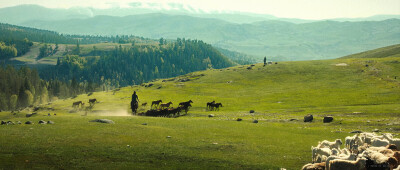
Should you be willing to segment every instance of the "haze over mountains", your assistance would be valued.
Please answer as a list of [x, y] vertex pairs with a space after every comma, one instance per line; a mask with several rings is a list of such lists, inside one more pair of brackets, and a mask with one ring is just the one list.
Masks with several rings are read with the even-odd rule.
[[199, 39], [218, 47], [255, 56], [260, 58], [266, 56], [272, 60], [295, 60], [326, 59], [335, 58], [371, 49], [400, 43], [400, 15], [383, 15], [366, 18], [342, 19], [336, 19], [328, 21], [318, 21], [295, 19], [280, 18], [268, 15], [245, 13], [219, 13], [213, 12], [209, 13], [186, 6], [176, 5], [169, 9], [165, 9], [157, 7], [149, 8], [143, 8], [142, 4], [135, 3], [131, 8], [121, 8], [99, 9], [87, 8], [51, 9], [33, 5], [26, 5], [4, 8], [0, 9], [0, 22], [43, 29], [51, 30], [66, 34], [115, 35], [134, 35], [157, 39], [161, 38], [174, 39], [178, 38]]

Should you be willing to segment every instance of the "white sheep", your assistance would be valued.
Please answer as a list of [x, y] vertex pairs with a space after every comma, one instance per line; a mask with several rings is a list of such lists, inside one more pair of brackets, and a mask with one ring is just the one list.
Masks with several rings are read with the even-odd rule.
[[315, 162], [318, 155], [323, 156], [321, 155], [326, 155], [324, 156], [329, 157], [331, 154], [331, 150], [328, 148], [323, 148], [313, 147], [312, 145], [311, 149], [312, 151], [312, 161]]
[[340, 153], [339, 157], [341, 155], [345, 155], [346, 156], [350, 155], [350, 150], [346, 148], [342, 148], [344, 149], [340, 149]]
[[372, 140], [372, 141], [371, 145], [376, 147], [380, 147], [389, 145], [389, 141], [385, 139], [382, 139], [373, 137]]
[[329, 170], [329, 162], [332, 160], [338, 160], [336, 159], [344, 160], [348, 160], [352, 161], [356, 160], [357, 156], [358, 155], [352, 154], [345, 156], [334, 156], [332, 155], [327, 158], [326, 163], [326, 169]]
[[369, 133], [363, 132], [365, 133], [361, 133], [360, 136], [363, 138], [363, 142], [369, 144], [371, 144], [372, 140], [372, 138], [376, 136], [376, 134], [374, 133]]
[[331, 160], [329, 163], [330, 170], [362, 170], [366, 169], [366, 159], [364, 158], [357, 158], [357, 160], [355, 161], [343, 160], [339, 159], [335, 160]]
[[352, 149], [352, 146], [355, 145], [359, 145], [359, 146], [363, 144], [364, 142], [364, 140], [362, 140], [366, 137], [360, 135], [360, 137], [357, 133], [357, 135], [351, 136], [347, 136], [345, 139], [345, 147], [349, 149]]
[[323, 155], [317, 155], [315, 163], [317, 163], [326, 162], [327, 158], [327, 156]]
[[375, 162], [375, 163], [380, 164], [386, 163], [390, 157], [387, 156], [375, 150], [368, 148], [367, 150], [362, 153], [363, 157], [367, 157]]
[[334, 148], [331, 150], [331, 155], [339, 155], [340, 153], [340, 151], [338, 149]]
[[341, 147], [339, 146], [343, 144], [342, 143], [341, 139], [337, 139], [333, 142], [330, 142], [326, 140], [325, 140], [321, 142], [320, 141], [317, 147], [321, 148], [328, 147], [331, 149], [335, 148], [338, 149]]
[[353, 139], [357, 136], [355, 135], [353, 136], [347, 136], [345, 139], [345, 147], [349, 149], [350, 149], [350, 144], [352, 140], [355, 140]]
[[390, 144], [393, 144], [397, 146], [398, 147], [400, 147], [400, 139], [398, 138], [391, 138], [393, 137], [389, 134], [383, 134], [383, 137], [388, 140]]
[[357, 147], [357, 151], [358, 153], [362, 153], [364, 151], [368, 148], [369, 148], [369, 145], [366, 143], [365, 143], [362, 145]]
[[302, 170], [316, 170], [323, 169], [321, 170], [325, 169], [325, 163], [313, 163], [315, 164], [310, 163], [305, 165], [302, 167]]

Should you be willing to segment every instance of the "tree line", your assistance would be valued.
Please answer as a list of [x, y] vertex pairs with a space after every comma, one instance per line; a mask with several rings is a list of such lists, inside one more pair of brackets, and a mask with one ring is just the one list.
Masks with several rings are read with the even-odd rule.
[[4, 66], [0, 66], [0, 110], [16, 110], [30, 106], [48, 103], [49, 101], [58, 99], [59, 98], [64, 98], [73, 97], [77, 95], [82, 93], [86, 93], [95, 91], [99, 86], [95, 84], [86, 82], [78, 82], [75, 78], [70, 81], [51, 80], [47, 81], [40, 78], [37, 70], [26, 67], [21, 67], [18, 69], [10, 65]]
[[[63, 81], [67, 81], [76, 78], [80, 83], [85, 81], [99, 84], [104, 89], [116, 88], [124, 86], [143, 83], [154, 79], [172, 77], [185, 74], [196, 71], [214, 68], [218, 69], [232, 66], [235, 64], [210, 45], [198, 40], [187, 40], [178, 38], [176, 41], [168, 43], [164, 40], [162, 44], [156, 45], [135, 45], [128, 47], [116, 46], [112, 51], [100, 50], [94, 50], [85, 56], [74, 55], [70, 54], [58, 59], [57, 64], [54, 68], [50, 69], [42, 70], [40, 74], [42, 78], [49, 80], [52, 79], [58, 79]], [[92, 56], [95, 54], [99, 56]]]

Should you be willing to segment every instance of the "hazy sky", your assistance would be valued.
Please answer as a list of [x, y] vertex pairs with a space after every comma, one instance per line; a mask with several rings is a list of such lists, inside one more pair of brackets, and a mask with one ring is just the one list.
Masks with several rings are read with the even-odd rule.
[[52, 8], [69, 8], [78, 6], [85, 7], [101, 8], [120, 7], [125, 8], [129, 7], [131, 3], [138, 2], [144, 2], [149, 4], [153, 7], [156, 6], [171, 9], [171, 5], [167, 5], [170, 3], [176, 3], [207, 11], [239, 11], [274, 15], [280, 17], [312, 19], [345, 18], [366, 17], [381, 14], [400, 14], [400, 0], [0, 0], [0, 7], [5, 7], [23, 4], [36, 4]]

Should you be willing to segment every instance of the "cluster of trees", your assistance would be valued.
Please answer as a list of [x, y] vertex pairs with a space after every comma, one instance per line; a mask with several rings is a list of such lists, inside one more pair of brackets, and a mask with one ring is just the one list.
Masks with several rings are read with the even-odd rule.
[[90, 82], [82, 82], [80, 83], [74, 78], [70, 81], [51, 80], [47, 81], [43, 80], [39, 77], [38, 71], [27, 67], [22, 67], [17, 69], [12, 66], [8, 65], [9, 66], [0, 66], [0, 110], [15, 110], [33, 105], [35, 105], [47, 103], [51, 100], [59, 98], [64, 98], [73, 97], [82, 93], [93, 92], [100, 86]]
[[6, 39], [14, 40], [22, 40], [26, 38], [34, 42], [61, 44], [75, 44], [78, 39], [81, 44], [92, 44], [105, 42], [122, 43], [130, 43], [134, 41], [149, 41], [149, 39], [144, 38], [131, 35], [102, 36], [94, 35], [76, 35], [60, 34], [56, 32], [52, 31], [38, 29], [27, 27], [17, 26], [8, 24], [0, 23], [0, 40], [8, 40]]
[[49, 97], [46, 85], [46, 82], [41, 80], [36, 70], [32, 70], [26, 67], [23, 67], [18, 70], [11, 66], [5, 67], [0, 67], [0, 109], [5, 110], [14, 110], [20, 108], [26, 107], [35, 103], [43, 103], [47, 102]]
[[39, 54], [36, 59], [39, 60], [42, 58], [52, 55], [56, 53], [59, 47], [57, 43], [53, 49], [53, 46], [52, 45], [44, 44], [39, 50]]
[[[131, 35], [113, 36], [104, 36], [82, 35], [65, 35], [52, 31], [43, 30], [32, 28], [0, 23], [0, 39], [1, 51], [0, 59], [8, 59], [15, 56], [14, 54], [15, 49], [17, 52], [17, 56], [21, 56], [28, 52], [33, 44], [32, 42], [50, 43], [57, 44], [75, 44], [78, 40], [80, 44], [91, 44], [108, 42], [119, 43], [127, 43], [144, 42], [148, 42], [152, 40], [148, 39]], [[50, 53], [55, 51], [45, 44], [41, 49], [41, 54], [38, 58], [45, 57]]]
[[14, 57], [18, 56], [17, 55], [17, 49], [13, 46], [8, 46], [3, 42], [0, 41], [0, 60], [8, 59]]
[[212, 68], [218, 69], [232, 66], [234, 63], [229, 60], [218, 51], [210, 45], [198, 40], [187, 40], [178, 38], [176, 42], [170, 43], [163, 41], [163, 45], [152, 45], [140, 46], [136, 45], [129, 47], [116, 46], [114, 50], [97, 52], [101, 56], [89, 56], [83, 57], [76, 55], [68, 55], [58, 59], [55, 69], [46, 69], [41, 72], [41, 76], [45, 79], [58, 79], [62, 81], [67, 81], [76, 78], [80, 82], [88, 81], [98, 85], [104, 90], [135, 84], [140, 84], [154, 79], [172, 77], [196, 71]]

